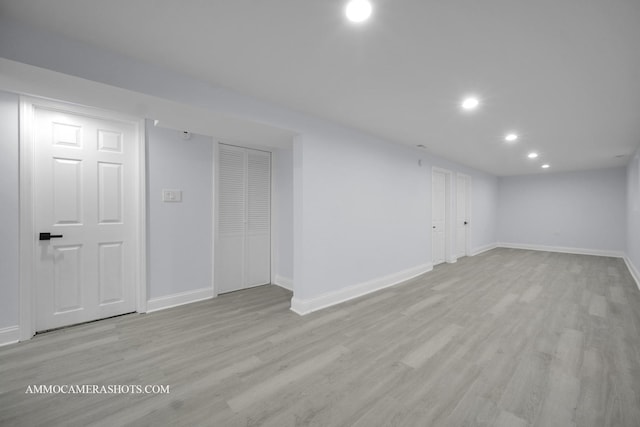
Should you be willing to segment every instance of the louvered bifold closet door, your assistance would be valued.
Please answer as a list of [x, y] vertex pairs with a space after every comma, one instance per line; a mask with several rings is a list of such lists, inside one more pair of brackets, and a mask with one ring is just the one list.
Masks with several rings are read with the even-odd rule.
[[217, 293], [223, 293], [270, 283], [270, 189], [271, 169], [270, 153], [223, 144], [219, 144], [218, 186], [218, 209], [216, 259], [215, 275]]
[[256, 286], [270, 283], [270, 191], [271, 185], [270, 160], [270, 153], [254, 150], [247, 150], [247, 208], [246, 271], [246, 278], [247, 286]]

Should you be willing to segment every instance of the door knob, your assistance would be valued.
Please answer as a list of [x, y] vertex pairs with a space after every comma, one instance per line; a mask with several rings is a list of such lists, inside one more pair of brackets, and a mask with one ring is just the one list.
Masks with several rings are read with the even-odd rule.
[[466, 221], [464, 221], [464, 225], [467, 225], [469, 223]]
[[52, 239], [53, 238], [61, 238], [64, 236], [62, 235], [52, 235], [51, 233], [45, 232], [47, 233], [39, 233], [39, 240], [42, 241], [47, 241]]

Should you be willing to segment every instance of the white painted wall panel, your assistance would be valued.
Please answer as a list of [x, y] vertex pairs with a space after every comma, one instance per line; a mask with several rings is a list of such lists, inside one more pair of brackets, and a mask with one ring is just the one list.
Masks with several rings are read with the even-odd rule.
[[[149, 256], [149, 299], [211, 287], [212, 283], [213, 184], [213, 140], [209, 137], [194, 135], [188, 140], [182, 139], [182, 132], [155, 127], [147, 121], [148, 162]], [[161, 202], [162, 189], [182, 189], [182, 202], [178, 203]]]
[[626, 172], [624, 168], [580, 172], [558, 173], [512, 177], [503, 177], [499, 178], [498, 229], [498, 241], [508, 243], [562, 247], [603, 251], [624, 251], [626, 246], [626, 211]]
[[274, 192], [272, 196], [272, 205], [274, 214], [275, 224], [273, 231], [275, 253], [273, 254], [275, 259], [273, 276], [284, 278], [288, 280], [293, 280], [293, 151], [290, 149], [277, 149], [272, 154], [272, 178], [274, 182]]
[[19, 294], [19, 271], [18, 248], [19, 213], [18, 206], [19, 195], [18, 172], [18, 121], [19, 99], [17, 95], [0, 91], [0, 196], [3, 200], [0, 204], [0, 238], [3, 242], [0, 246], [0, 329], [17, 325], [19, 321], [18, 316]]

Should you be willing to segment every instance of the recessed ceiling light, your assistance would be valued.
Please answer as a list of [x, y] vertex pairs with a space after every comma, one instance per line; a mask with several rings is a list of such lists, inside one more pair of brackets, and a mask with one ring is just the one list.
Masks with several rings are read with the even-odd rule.
[[530, 152], [528, 155], [528, 158], [533, 159], [538, 157], [538, 153], [534, 152]]
[[513, 142], [517, 140], [518, 139], [518, 135], [514, 133], [508, 133], [504, 138], [505, 141], [509, 142]]
[[464, 110], [469, 111], [475, 110], [480, 104], [480, 100], [476, 97], [474, 96], [470, 96], [465, 98], [464, 98], [461, 104], [461, 108]]
[[357, 23], [363, 22], [369, 18], [372, 12], [372, 6], [369, 0], [350, 0], [345, 9], [345, 14], [348, 19], [352, 22]]
[[550, 165], [548, 164], [543, 164], [541, 167], [544, 169], [546, 169], [550, 167]]

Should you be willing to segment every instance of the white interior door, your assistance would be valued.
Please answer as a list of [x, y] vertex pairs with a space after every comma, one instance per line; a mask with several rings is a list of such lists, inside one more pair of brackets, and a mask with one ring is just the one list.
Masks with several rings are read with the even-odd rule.
[[464, 175], [457, 175], [457, 180], [456, 191], [457, 195], [456, 200], [456, 253], [457, 257], [467, 256], [468, 236], [468, 230], [469, 216], [468, 212], [469, 186], [469, 178]]
[[432, 243], [433, 265], [439, 264], [445, 261], [446, 245], [446, 175], [442, 172], [433, 170], [432, 179]]
[[[139, 172], [138, 128], [135, 123], [83, 115], [79, 113], [34, 106], [34, 205], [37, 248], [35, 271], [36, 331], [40, 331], [136, 311], [137, 274], [136, 255], [138, 251], [137, 226], [138, 220], [137, 212]], [[39, 233], [50, 233], [50, 238]]]
[[218, 293], [229, 292], [270, 283], [271, 249], [270, 229], [271, 191], [271, 153], [246, 148], [219, 144], [218, 203], [218, 225], [216, 255], [216, 289]]

